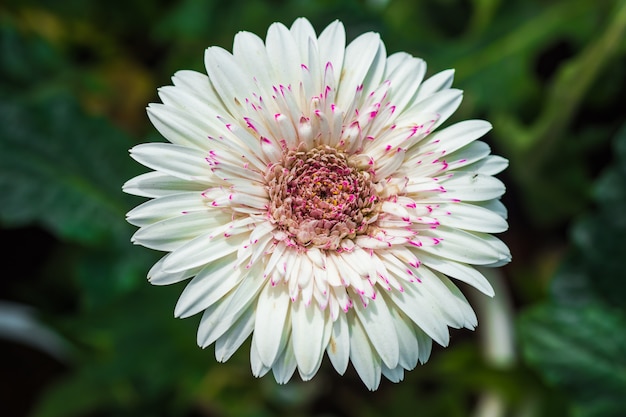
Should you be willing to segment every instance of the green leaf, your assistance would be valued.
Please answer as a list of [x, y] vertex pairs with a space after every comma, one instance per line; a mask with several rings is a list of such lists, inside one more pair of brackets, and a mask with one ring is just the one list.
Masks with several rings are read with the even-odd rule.
[[609, 416], [623, 416], [623, 399], [626, 395], [626, 334], [623, 330], [626, 326], [626, 317], [618, 311], [599, 305], [592, 305], [582, 308], [563, 306], [545, 305], [534, 308], [522, 316], [520, 326], [526, 360], [543, 374], [547, 380], [562, 387], [573, 402], [572, 415], [578, 417]]
[[623, 215], [626, 211], [626, 125], [615, 138], [615, 161], [601, 176], [595, 187], [596, 208], [576, 223], [573, 230], [573, 247], [552, 281], [552, 303], [533, 308], [520, 318], [521, 342], [527, 362], [549, 381], [563, 390], [572, 399], [572, 416], [588, 417], [603, 416], [623, 416], [623, 399], [626, 394], [626, 334], [623, 330], [626, 326], [626, 314], [623, 301], [626, 296], [626, 283], [623, 278], [623, 263], [626, 258], [626, 222]]
[[0, 221], [9, 226], [20, 226], [32, 223], [39, 223], [62, 239], [91, 244], [110, 242], [112, 238], [126, 243], [132, 232], [124, 220], [125, 212], [133, 205], [121, 190], [122, 183], [136, 174], [136, 166], [128, 156], [127, 151], [132, 142], [127, 135], [103, 119], [91, 117], [85, 114], [73, 98], [65, 95], [56, 95], [34, 100], [0, 101], [0, 217]]
[[606, 301], [615, 306], [626, 310], [623, 300], [626, 299], [626, 282], [623, 278], [624, 264], [626, 257], [626, 215], [626, 153], [626, 124], [616, 136], [614, 143], [616, 161], [606, 170], [596, 184], [594, 195], [597, 208], [589, 215], [576, 224], [573, 231], [573, 239], [583, 261], [580, 267], [589, 278], [590, 286]]
[[148, 286], [146, 277], [148, 271], [158, 258], [159, 253], [127, 243], [123, 247], [87, 249], [80, 252], [75, 262], [74, 271], [81, 290], [81, 302], [86, 311], [90, 311], [112, 303], [118, 298], [134, 290], [139, 286]]
[[66, 417], [92, 415], [99, 415], [123, 417], [184, 415], [181, 410], [188, 408], [195, 390], [203, 375], [213, 365], [212, 354], [197, 347], [193, 335], [198, 323], [197, 319], [177, 320], [173, 319], [173, 309], [180, 286], [156, 287], [147, 285], [137, 287], [134, 291], [117, 297], [113, 302], [98, 305], [93, 309], [82, 314], [53, 319], [51, 323], [75, 345], [76, 351], [74, 369], [48, 388], [34, 407], [32, 417]]
[[0, 19], [0, 47], [2, 51], [2, 59], [0, 63], [0, 92], [6, 94], [18, 94], [35, 85], [50, 89], [54, 76], [62, 73], [64, 61], [60, 53], [42, 38], [35, 36], [25, 36], [17, 31], [15, 26], [5, 14]]
[[572, 251], [572, 253], [567, 255], [564, 262], [559, 268], [556, 274], [552, 279], [550, 289], [551, 295], [556, 304], [566, 306], [578, 307], [587, 305], [593, 302], [598, 302], [598, 298], [595, 290], [589, 280], [585, 270], [585, 262], [584, 255], [578, 251]]

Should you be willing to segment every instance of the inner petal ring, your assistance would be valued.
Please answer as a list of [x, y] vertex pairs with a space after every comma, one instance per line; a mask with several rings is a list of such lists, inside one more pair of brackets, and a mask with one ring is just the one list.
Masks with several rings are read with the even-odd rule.
[[369, 225], [376, 220], [379, 200], [370, 174], [350, 162], [348, 156], [343, 152], [331, 147], [323, 145], [308, 151], [290, 151], [284, 155], [283, 160], [271, 167], [266, 177], [270, 200], [269, 213], [270, 219], [291, 243], [303, 248], [313, 246], [322, 249], [334, 250], [339, 248], [343, 239], [348, 239], [367, 232]]

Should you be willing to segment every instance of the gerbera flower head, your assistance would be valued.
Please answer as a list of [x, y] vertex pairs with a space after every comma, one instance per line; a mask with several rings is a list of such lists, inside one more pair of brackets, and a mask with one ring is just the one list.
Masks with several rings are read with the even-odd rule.
[[490, 234], [506, 230], [506, 212], [499, 200], [506, 188], [494, 176], [507, 166], [507, 160], [490, 154], [489, 146], [477, 140], [492, 127], [481, 120], [465, 121], [437, 130], [461, 103], [462, 91], [451, 88], [453, 71], [443, 71], [425, 80], [425, 61], [402, 52], [388, 56], [378, 33], [365, 33], [346, 45], [344, 25], [335, 20], [317, 36], [310, 22], [301, 17], [289, 28], [277, 23], [270, 26], [265, 41], [250, 32], [236, 34], [232, 53], [215, 46], [205, 50], [206, 74], [186, 70], [175, 73], [172, 85], [158, 90], [162, 103], [148, 106], [149, 119], [169, 143], [140, 144], [131, 149], [131, 157], [154, 171], [133, 178], [124, 185], [125, 192], [151, 199], [128, 213], [127, 220], [138, 228], [132, 242], [167, 253], [149, 272], [150, 283], [164, 285], [190, 279], [175, 308], [175, 316], [188, 317], [202, 312], [197, 339], [202, 348], [214, 344], [217, 361], [225, 361], [252, 335], [250, 357], [253, 375], [262, 376], [271, 370], [279, 383], [286, 383], [296, 370], [304, 381], [313, 378], [326, 355], [341, 375], [351, 362], [368, 389], [377, 389], [382, 375], [395, 382], [430, 355], [432, 340], [447, 346], [450, 327], [472, 329], [478, 324], [473, 309], [449, 277], [468, 283], [489, 296], [493, 294], [490, 284], [473, 266], [498, 266], [511, 260], [507, 246]]

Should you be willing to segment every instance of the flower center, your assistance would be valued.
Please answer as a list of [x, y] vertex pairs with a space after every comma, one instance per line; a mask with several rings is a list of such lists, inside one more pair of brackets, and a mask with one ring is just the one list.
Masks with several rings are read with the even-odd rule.
[[272, 222], [278, 225], [280, 230], [286, 234], [294, 244], [304, 247], [313, 246], [323, 249], [338, 249], [343, 238], [352, 238], [366, 231], [369, 224], [376, 219], [378, 199], [369, 173], [359, 169], [348, 161], [346, 154], [328, 146], [321, 146], [308, 151], [290, 151], [284, 157], [282, 162], [272, 167], [266, 178], [269, 189], [270, 203], [269, 213]]

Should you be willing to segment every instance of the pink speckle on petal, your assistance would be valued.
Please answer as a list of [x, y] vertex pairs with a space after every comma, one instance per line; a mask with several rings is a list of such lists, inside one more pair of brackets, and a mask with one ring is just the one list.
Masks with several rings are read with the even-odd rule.
[[250, 118], [244, 117], [244, 121], [245, 120], [248, 127], [258, 133], [258, 131], [254, 124], [252, 122]]

